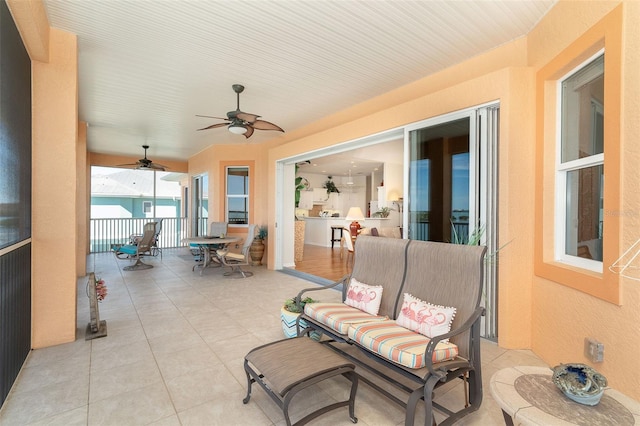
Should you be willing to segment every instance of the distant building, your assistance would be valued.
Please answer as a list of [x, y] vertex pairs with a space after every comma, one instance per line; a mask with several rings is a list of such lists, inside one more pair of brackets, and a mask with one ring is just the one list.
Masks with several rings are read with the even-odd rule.
[[108, 172], [115, 169], [101, 168], [93, 168], [91, 188], [91, 219], [108, 218], [172, 218], [181, 217], [182, 208], [181, 189], [180, 181], [184, 178], [184, 174], [179, 173], [155, 172], [158, 177], [155, 189], [155, 216], [154, 213], [154, 173], [147, 171], [124, 169], [114, 172]]

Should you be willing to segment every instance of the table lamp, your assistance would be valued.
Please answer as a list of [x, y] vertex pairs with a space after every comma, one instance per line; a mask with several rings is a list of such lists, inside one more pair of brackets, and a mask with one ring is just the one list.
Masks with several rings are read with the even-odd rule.
[[351, 220], [350, 229], [351, 236], [356, 236], [361, 226], [358, 222], [360, 220], [364, 220], [365, 218], [362, 211], [359, 207], [351, 207], [349, 210], [347, 215], [345, 219], [347, 220]]

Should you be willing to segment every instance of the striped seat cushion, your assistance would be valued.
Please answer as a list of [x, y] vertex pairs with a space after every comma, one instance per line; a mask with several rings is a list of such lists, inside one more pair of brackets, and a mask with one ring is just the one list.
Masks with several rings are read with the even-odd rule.
[[341, 334], [346, 335], [350, 325], [360, 323], [374, 321], [381, 321], [389, 319], [385, 316], [374, 316], [358, 309], [347, 305], [343, 303], [325, 303], [319, 302], [317, 303], [306, 303], [304, 310], [305, 314], [310, 318], [336, 331]]
[[[430, 339], [423, 335], [412, 331], [400, 326], [393, 320], [386, 320], [373, 323], [357, 324], [351, 325], [348, 330], [348, 336], [358, 344], [379, 355], [398, 364], [411, 368], [421, 368], [425, 366], [425, 349]], [[433, 354], [432, 361], [436, 363], [455, 358], [459, 354], [456, 344], [439, 342]]]

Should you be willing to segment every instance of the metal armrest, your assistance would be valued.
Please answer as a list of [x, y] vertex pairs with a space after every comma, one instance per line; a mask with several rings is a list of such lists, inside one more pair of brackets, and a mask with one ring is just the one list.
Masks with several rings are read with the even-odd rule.
[[479, 306], [469, 318], [467, 321], [457, 328], [448, 332], [448, 333], [431, 338], [425, 349], [425, 367], [427, 367], [430, 373], [437, 376], [442, 376], [442, 372], [438, 372], [434, 369], [434, 365], [432, 359], [434, 351], [437, 345], [441, 340], [448, 339], [464, 332], [472, 328], [475, 323], [480, 320], [480, 317], [484, 315], [485, 308], [480, 306]]
[[[346, 275], [337, 281], [328, 285], [318, 286], [310, 288], [302, 289], [295, 298], [295, 302], [297, 306], [300, 306], [300, 303], [303, 298], [304, 293], [313, 291], [317, 291], [329, 289], [334, 288], [341, 284], [345, 284], [349, 277], [349, 275]], [[343, 288], [343, 300], [345, 293]]]

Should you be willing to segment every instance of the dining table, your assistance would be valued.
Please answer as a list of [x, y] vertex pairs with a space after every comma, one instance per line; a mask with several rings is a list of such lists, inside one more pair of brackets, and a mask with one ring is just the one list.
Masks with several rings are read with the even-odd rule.
[[195, 270], [196, 267], [200, 267], [200, 274], [201, 276], [204, 269], [211, 266], [224, 266], [218, 254], [218, 250], [225, 249], [231, 244], [239, 242], [242, 238], [236, 237], [204, 236], [200, 236], [198, 237], [189, 237], [182, 240], [183, 242], [196, 245], [199, 247], [202, 254], [202, 260], [191, 269]]

